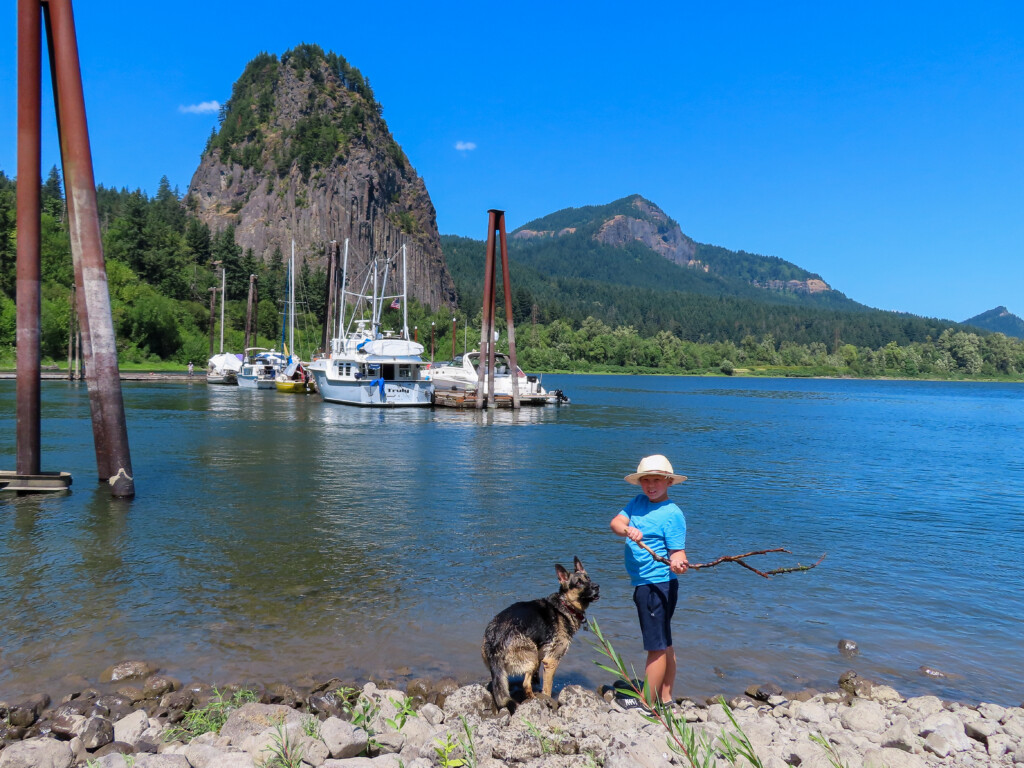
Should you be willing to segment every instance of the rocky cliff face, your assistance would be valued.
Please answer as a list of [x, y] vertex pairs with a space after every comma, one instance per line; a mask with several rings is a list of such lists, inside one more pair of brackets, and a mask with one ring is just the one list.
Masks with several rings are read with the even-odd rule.
[[409, 294], [432, 308], [455, 305], [456, 291], [442, 255], [434, 208], [423, 182], [389, 132], [367, 82], [343, 58], [305, 44], [277, 58], [263, 53], [248, 65], [224, 110], [220, 129], [211, 139], [191, 182], [186, 199], [187, 206], [216, 232], [233, 223], [238, 244], [266, 262], [278, 251], [288, 255], [294, 238], [297, 262], [323, 266], [330, 242], [349, 240], [349, 268], [365, 264], [373, 253], [395, 254], [407, 245]]

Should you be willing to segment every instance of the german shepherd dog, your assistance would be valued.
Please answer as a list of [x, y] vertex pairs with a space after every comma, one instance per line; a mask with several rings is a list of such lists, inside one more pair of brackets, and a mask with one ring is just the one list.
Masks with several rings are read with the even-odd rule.
[[554, 674], [560, 661], [567, 651], [574, 635], [584, 622], [585, 612], [589, 604], [599, 599], [599, 586], [591, 581], [580, 560], [574, 557], [574, 572], [570, 574], [563, 566], [556, 564], [555, 568], [560, 584], [559, 591], [543, 598], [513, 604], [496, 615], [486, 627], [482, 648], [483, 660], [491, 675], [491, 690], [496, 711], [506, 707], [513, 713], [516, 706], [509, 693], [508, 676], [522, 674], [525, 698], [533, 698], [532, 677], [543, 664], [543, 694], [550, 697], [553, 689]]

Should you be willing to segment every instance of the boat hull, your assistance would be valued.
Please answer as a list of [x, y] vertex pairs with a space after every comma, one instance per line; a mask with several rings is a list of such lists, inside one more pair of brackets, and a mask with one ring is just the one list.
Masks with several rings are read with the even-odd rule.
[[262, 389], [266, 390], [275, 389], [277, 382], [273, 379], [265, 379], [239, 375], [237, 383], [240, 388], [257, 389]]
[[309, 394], [311, 391], [306, 382], [294, 381], [275, 381], [275, 387], [278, 392], [293, 394]]
[[432, 403], [433, 385], [428, 381], [393, 381], [385, 380], [383, 384], [364, 381], [339, 380], [330, 378], [324, 370], [313, 369], [312, 373], [315, 381], [317, 390], [325, 402], [366, 407], [429, 407]]
[[213, 373], [207, 374], [206, 379], [208, 384], [236, 386], [238, 384], [237, 375], [233, 372], [227, 372], [225, 373]]

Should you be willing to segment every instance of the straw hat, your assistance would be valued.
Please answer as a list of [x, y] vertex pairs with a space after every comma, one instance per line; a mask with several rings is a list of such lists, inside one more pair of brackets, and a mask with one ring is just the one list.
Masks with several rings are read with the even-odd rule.
[[664, 455], [653, 455], [643, 458], [640, 462], [635, 473], [626, 476], [624, 480], [630, 484], [639, 485], [641, 477], [648, 476], [664, 476], [671, 480], [670, 486], [687, 480], [686, 476], [675, 474], [669, 461]]

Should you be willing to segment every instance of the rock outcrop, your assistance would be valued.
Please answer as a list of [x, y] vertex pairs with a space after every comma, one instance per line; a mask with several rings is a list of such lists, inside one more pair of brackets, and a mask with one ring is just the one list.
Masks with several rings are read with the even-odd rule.
[[278, 252], [288, 255], [294, 238], [297, 262], [323, 265], [330, 242], [349, 240], [349, 265], [357, 268], [368, 261], [372, 253], [394, 254], [407, 245], [409, 294], [433, 308], [455, 305], [456, 292], [441, 251], [435, 211], [424, 184], [380, 117], [380, 108], [363, 76], [341, 57], [312, 45], [303, 45], [280, 56], [262, 54], [247, 65], [224, 109], [220, 129], [210, 140], [185, 196], [188, 208], [215, 232], [234, 224], [236, 243], [266, 262]]

